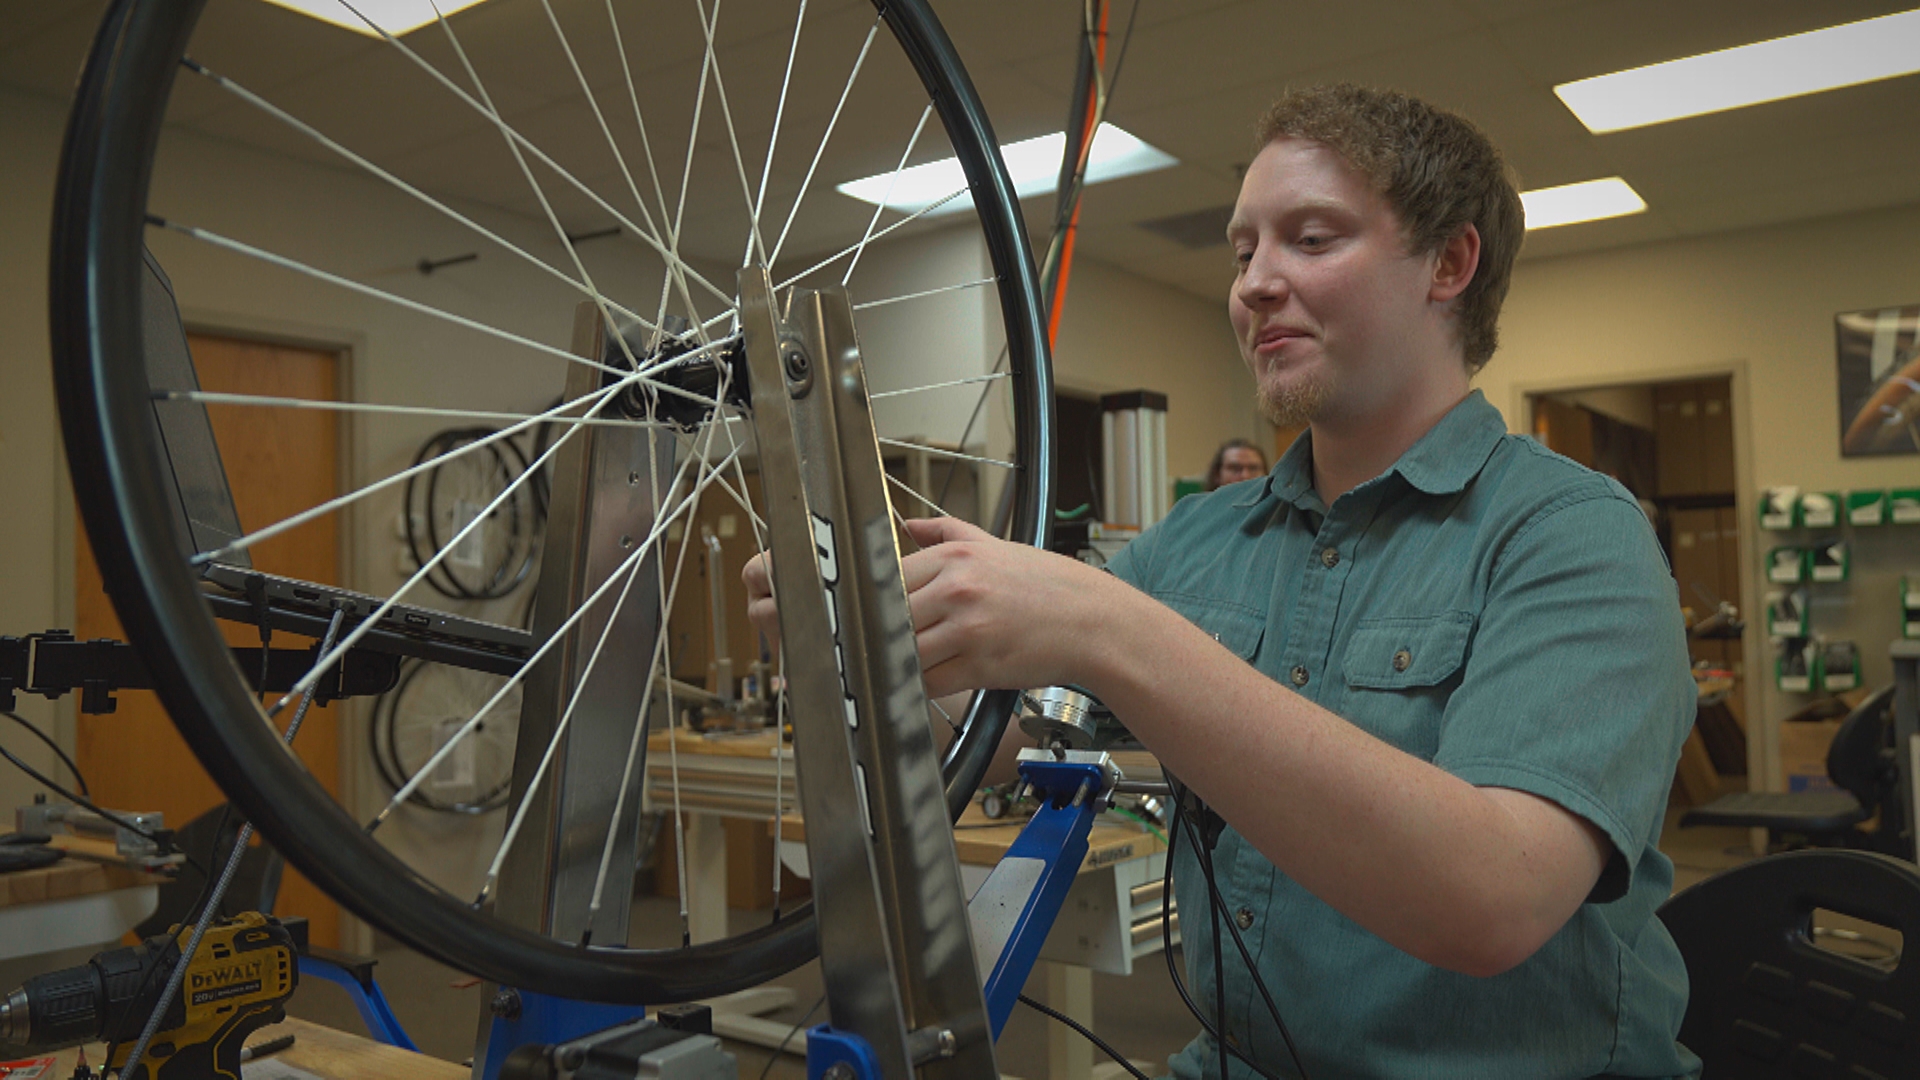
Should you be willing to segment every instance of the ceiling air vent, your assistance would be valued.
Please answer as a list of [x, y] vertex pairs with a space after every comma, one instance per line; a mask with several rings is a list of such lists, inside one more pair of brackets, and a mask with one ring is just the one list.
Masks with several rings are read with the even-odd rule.
[[1234, 209], [1233, 203], [1138, 223], [1141, 228], [1193, 250], [1225, 245], [1226, 228]]

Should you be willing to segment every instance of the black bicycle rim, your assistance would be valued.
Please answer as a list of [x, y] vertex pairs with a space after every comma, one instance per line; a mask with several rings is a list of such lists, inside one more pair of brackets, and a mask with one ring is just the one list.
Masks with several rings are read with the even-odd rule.
[[[78, 507], [130, 641], [140, 648], [164, 704], [204, 768], [269, 840], [318, 887], [372, 924], [442, 962], [504, 984], [569, 998], [639, 1004], [681, 1001], [744, 989], [804, 963], [817, 952], [810, 904], [749, 935], [660, 953], [569, 945], [477, 914], [468, 903], [441, 890], [375, 843], [284, 748], [266, 723], [181, 562], [157, 449], [148, 430], [149, 393], [142, 362], [140, 274], [148, 182], [174, 76], [205, 0], [115, 0], [103, 20], [82, 76], [65, 136], [50, 247], [50, 302], [55, 381]], [[923, 0], [874, 0], [920, 76], [970, 181], [1006, 317], [1017, 433], [1014, 536], [1044, 548], [1048, 536], [1052, 466], [1051, 384], [1036, 275], [1011, 184], [980, 102], [943, 31]], [[950, 807], [964, 807], [999, 742], [1014, 703], [1012, 691], [977, 694], [964, 731], [943, 759]]]

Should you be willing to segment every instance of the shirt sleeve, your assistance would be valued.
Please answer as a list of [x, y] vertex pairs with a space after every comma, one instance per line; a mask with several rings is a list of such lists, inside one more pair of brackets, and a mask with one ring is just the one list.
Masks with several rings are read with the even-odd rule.
[[1624, 896], [1632, 869], [1656, 838], [1680, 749], [1693, 722], [1696, 701], [1675, 585], [1648, 522], [1636, 506], [1608, 492], [1545, 508], [1517, 532], [1496, 560], [1462, 680], [1445, 711], [1435, 764], [1475, 785], [1513, 788], [1546, 798], [1602, 829], [1616, 850], [1590, 899], [1598, 903]]

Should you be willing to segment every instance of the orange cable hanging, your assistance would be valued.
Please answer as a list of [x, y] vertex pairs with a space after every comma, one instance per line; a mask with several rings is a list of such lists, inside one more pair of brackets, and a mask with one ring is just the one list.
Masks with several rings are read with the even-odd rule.
[[[1056, 345], [1072, 261], [1080, 209], [1080, 196], [1076, 194], [1072, 211], [1065, 229], [1060, 258], [1059, 268], [1049, 306], [1048, 344], [1050, 350]], [[1094, 137], [1099, 104], [1097, 95], [1089, 95], [1080, 144], [1082, 156], [1090, 163], [1090, 147]], [[1095, 43], [1095, 72], [1103, 71], [1108, 32], [1108, 16], [1111, 5], [1102, 0]], [[1084, 177], [1081, 182], [1084, 191]]]

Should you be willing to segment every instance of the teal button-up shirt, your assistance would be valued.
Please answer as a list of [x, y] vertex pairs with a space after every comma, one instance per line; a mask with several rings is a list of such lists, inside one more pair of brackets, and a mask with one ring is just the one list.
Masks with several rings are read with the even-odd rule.
[[[1546, 798], [1599, 827], [1615, 850], [1597, 888], [1562, 930], [1525, 963], [1494, 978], [1476, 978], [1424, 964], [1359, 927], [1282, 874], [1229, 827], [1213, 855], [1223, 895], [1313, 1077], [1461, 1078], [1695, 1077], [1699, 1062], [1675, 1041], [1687, 1000], [1686, 969], [1655, 911], [1672, 889], [1672, 864], [1656, 847], [1675, 764], [1696, 708], [1675, 584], [1644, 513], [1620, 485], [1506, 431], [1501, 415], [1476, 390], [1380, 476], [1324, 505], [1312, 488], [1311, 435], [1298, 439], [1268, 476], [1186, 499], [1115, 558], [1112, 572], [1187, 617], [1265, 674], [1382, 740], [1476, 785], [1519, 789]], [[1287, 1052], [1232, 941], [1225, 941], [1227, 1035], [1276, 1076], [1293, 1075]], [[1174, 867], [1189, 980], [1212, 1021], [1215, 952], [1204, 879], [1190, 849]], [[1203, 1034], [1170, 1062], [1181, 1080], [1219, 1076], [1213, 1041]], [[1287, 793], [1275, 792], [1273, 813], [1287, 813]], [[1235, 1080], [1254, 1075], [1235, 1060]]]

